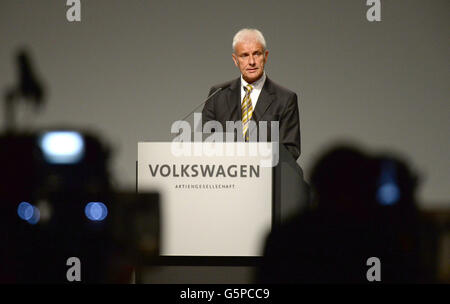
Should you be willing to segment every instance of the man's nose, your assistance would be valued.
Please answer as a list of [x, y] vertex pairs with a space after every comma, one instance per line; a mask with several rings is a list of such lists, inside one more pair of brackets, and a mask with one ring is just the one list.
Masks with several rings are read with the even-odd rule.
[[249, 58], [249, 64], [251, 65], [255, 65], [255, 59], [253, 55], [250, 55]]

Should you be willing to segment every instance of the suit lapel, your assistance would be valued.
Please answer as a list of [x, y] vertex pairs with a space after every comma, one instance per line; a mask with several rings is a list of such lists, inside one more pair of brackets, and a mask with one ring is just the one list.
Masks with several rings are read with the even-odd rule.
[[271, 82], [268, 77], [267, 77], [258, 99], [257, 103], [252, 116], [252, 120], [253, 118], [257, 124], [267, 110], [272, 102], [274, 97], [273, 96], [274, 94]]
[[239, 77], [230, 85], [229, 90], [230, 90], [229, 94], [230, 94], [228, 99], [227, 102], [229, 110], [230, 116], [229, 120], [232, 121], [237, 121], [242, 119], [242, 114], [240, 108], [240, 103], [241, 95], [240, 86], [241, 82]]

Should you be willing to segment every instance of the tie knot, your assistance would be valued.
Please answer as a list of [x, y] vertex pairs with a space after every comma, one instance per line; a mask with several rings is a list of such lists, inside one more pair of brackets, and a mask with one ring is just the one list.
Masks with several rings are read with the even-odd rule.
[[246, 92], [251, 93], [252, 89], [253, 89], [252, 85], [249, 84], [244, 87], [244, 88]]

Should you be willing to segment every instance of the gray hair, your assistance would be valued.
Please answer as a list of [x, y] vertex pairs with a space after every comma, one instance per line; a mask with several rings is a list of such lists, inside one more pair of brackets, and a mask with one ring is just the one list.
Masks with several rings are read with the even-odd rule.
[[259, 30], [255, 29], [244, 28], [244, 29], [239, 30], [235, 35], [233, 39], [232, 46], [233, 52], [235, 52], [235, 48], [238, 43], [245, 41], [251, 40], [255, 40], [255, 39], [262, 44], [264, 51], [266, 48], [266, 44], [265, 39], [263, 35]]

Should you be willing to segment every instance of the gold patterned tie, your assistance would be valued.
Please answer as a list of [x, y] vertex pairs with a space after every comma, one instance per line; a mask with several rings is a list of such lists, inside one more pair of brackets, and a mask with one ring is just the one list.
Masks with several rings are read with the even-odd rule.
[[243, 88], [246, 92], [241, 105], [242, 114], [243, 134], [245, 141], [248, 141], [248, 127], [250, 119], [251, 119], [253, 110], [250, 95], [253, 88], [249, 83], [248, 85]]

